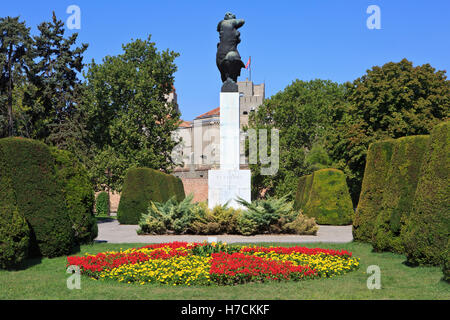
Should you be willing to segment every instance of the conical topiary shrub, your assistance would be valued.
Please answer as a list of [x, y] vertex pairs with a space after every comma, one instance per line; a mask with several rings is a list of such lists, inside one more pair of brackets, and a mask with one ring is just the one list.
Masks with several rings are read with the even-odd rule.
[[408, 261], [413, 264], [436, 265], [440, 265], [444, 264], [443, 257], [450, 235], [450, 122], [446, 121], [436, 126], [431, 132], [429, 146], [424, 157], [413, 203], [413, 207], [402, 232], [403, 242]]
[[429, 139], [429, 135], [422, 135], [418, 136], [409, 136], [397, 139], [394, 147], [390, 163], [390, 167], [386, 177], [386, 185], [383, 194], [382, 206], [375, 223], [372, 242], [373, 246], [376, 251], [391, 251], [399, 253], [403, 253], [404, 250], [400, 234], [402, 227], [411, 210], [421, 168], [422, 160], [427, 148]]
[[353, 236], [355, 240], [365, 242], [371, 242], [374, 224], [381, 208], [387, 173], [390, 167], [390, 163], [395, 140], [391, 139], [373, 143], [369, 146], [366, 159], [366, 163], [360, 197], [353, 224]]
[[318, 224], [339, 225], [344, 225], [351, 224], [353, 219], [353, 207], [346, 180], [345, 174], [340, 170], [328, 168], [315, 171], [312, 175], [312, 182], [310, 188], [307, 182], [305, 188], [307, 199], [304, 205], [300, 206], [306, 216], [315, 218]]

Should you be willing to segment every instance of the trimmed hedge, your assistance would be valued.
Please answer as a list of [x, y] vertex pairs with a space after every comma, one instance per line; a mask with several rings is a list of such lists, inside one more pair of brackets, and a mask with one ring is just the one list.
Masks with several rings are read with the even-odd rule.
[[443, 268], [442, 266], [443, 272], [443, 276], [444, 274], [443, 280], [449, 282], [450, 282], [450, 238], [447, 242], [446, 250], [445, 251], [443, 255]]
[[310, 193], [312, 182], [312, 178], [313, 178], [312, 174], [304, 176], [303, 176], [299, 178], [299, 182], [297, 188], [297, 190], [294, 202], [294, 209], [296, 210], [300, 210], [300, 209], [305, 207], [307, 201]]
[[93, 187], [90, 181], [88, 173], [84, 166], [68, 151], [58, 149], [54, 147], [50, 149], [53, 156], [55, 158], [57, 179], [63, 183], [63, 192], [66, 202], [67, 211], [71, 221], [74, 232], [75, 240], [81, 244], [91, 243], [98, 236], [98, 229], [96, 219], [93, 213], [94, 203], [95, 199]]
[[372, 243], [375, 251], [391, 251], [399, 253], [404, 253], [403, 244], [400, 235], [405, 222], [411, 211], [414, 197], [419, 177], [422, 161], [428, 145], [429, 139], [429, 135], [422, 135], [420, 136], [409, 136], [397, 139], [392, 154], [390, 168], [386, 177], [386, 185], [383, 194], [381, 209], [374, 226]]
[[29, 139], [17, 138], [5, 138], [0, 140], [0, 163], [5, 164], [0, 167], [2, 182], [9, 179], [11, 185], [4, 188], [11, 188], [15, 195], [15, 203], [11, 204], [16, 206], [18, 211], [26, 220], [30, 227], [30, 254], [51, 257], [69, 254], [74, 244], [74, 236], [69, 215], [67, 214], [62, 185], [55, 177], [55, 161], [48, 147], [41, 142]]
[[127, 171], [125, 178], [117, 214], [118, 220], [121, 224], [138, 224], [142, 214], [147, 213], [147, 209], [150, 201], [157, 202], [165, 202], [175, 195], [177, 201], [182, 201], [185, 197], [184, 188], [181, 179], [171, 175], [149, 168], [132, 168]]
[[407, 221], [403, 235], [403, 241], [408, 261], [413, 264], [434, 265], [443, 265], [442, 257], [450, 236], [450, 131], [450, 122], [446, 121], [438, 125], [431, 131], [429, 147], [423, 161], [413, 204], [413, 208]]
[[300, 178], [299, 187], [298, 192], [297, 190], [295, 209], [302, 209], [306, 216], [315, 218], [318, 224], [342, 225], [351, 224], [353, 219], [353, 207], [350, 195], [347, 186], [345, 174], [340, 170], [328, 168], [315, 171], [312, 175]]
[[108, 192], [102, 191], [97, 195], [96, 204], [96, 215], [107, 216], [111, 215], [110, 214], [110, 208], [109, 203], [110, 199], [109, 194]]
[[371, 243], [372, 239], [372, 234], [376, 219], [382, 207], [383, 191], [385, 186], [386, 178], [390, 165], [393, 150], [396, 140], [390, 139], [373, 143], [369, 146], [366, 159], [366, 163], [360, 197], [354, 220], [352, 229], [354, 240]]
[[[24, 217], [19, 212], [17, 208], [15, 198], [10, 179], [7, 175], [0, 174], [0, 259], [0, 268], [6, 269], [10, 269], [18, 267], [22, 261], [26, 258], [29, 244], [29, 236], [30, 230]], [[0, 164], [0, 173], [10, 171], [5, 167], [9, 164], [2, 161]], [[0, 159], [5, 159], [4, 155], [0, 154]]]

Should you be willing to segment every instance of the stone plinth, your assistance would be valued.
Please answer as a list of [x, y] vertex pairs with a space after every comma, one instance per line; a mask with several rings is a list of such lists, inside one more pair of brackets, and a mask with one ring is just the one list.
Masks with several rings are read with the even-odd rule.
[[251, 200], [251, 188], [250, 183], [251, 177], [250, 170], [239, 170], [240, 150], [240, 119], [239, 92], [220, 92], [220, 170], [208, 170], [208, 207], [212, 208], [216, 205], [223, 205], [227, 203], [234, 208], [242, 207], [235, 201], [238, 196], [250, 202]]

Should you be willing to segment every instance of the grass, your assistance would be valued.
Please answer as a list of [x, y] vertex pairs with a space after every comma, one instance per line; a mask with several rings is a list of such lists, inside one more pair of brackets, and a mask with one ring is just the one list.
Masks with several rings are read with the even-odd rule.
[[[410, 267], [404, 264], [405, 256], [391, 253], [373, 253], [370, 245], [354, 242], [347, 244], [301, 244], [302, 246], [338, 249], [345, 249], [352, 252], [356, 256], [360, 258], [361, 268], [357, 270], [336, 278], [309, 280], [299, 282], [259, 283], [241, 285], [226, 287], [171, 287], [156, 285], [140, 285], [119, 283], [112, 281], [97, 281], [81, 276], [81, 290], [69, 290], [66, 286], [66, 281], [69, 276], [66, 272], [66, 257], [27, 260], [23, 270], [13, 271], [0, 270], [0, 299], [153, 299], [221, 299], [225, 300], [240, 299], [446, 299], [450, 299], [450, 285], [442, 280], [442, 273], [439, 267]], [[77, 255], [142, 246], [146, 244], [117, 244], [98, 243], [82, 246]], [[382, 288], [378, 290], [369, 290], [366, 285], [368, 276], [365, 272], [369, 265], [378, 265], [381, 270], [381, 278]], [[297, 244], [271, 244], [269, 245], [291, 246]]]

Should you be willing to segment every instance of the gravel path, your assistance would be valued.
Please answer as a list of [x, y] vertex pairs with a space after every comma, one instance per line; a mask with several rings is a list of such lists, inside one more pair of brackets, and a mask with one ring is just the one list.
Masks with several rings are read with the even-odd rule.
[[[292, 235], [259, 235], [251, 236], [229, 235], [224, 235], [210, 236], [217, 238], [217, 241], [232, 243], [277, 242], [292, 243], [315, 243], [319, 242], [334, 243], [346, 243], [352, 241], [352, 226], [330, 226], [320, 225], [316, 236]], [[139, 227], [136, 225], [120, 225], [117, 220], [111, 220], [99, 222], [98, 225], [99, 232], [96, 241], [100, 242], [117, 243], [158, 243], [178, 241], [193, 242], [201, 242], [208, 240], [208, 236], [196, 235], [137, 235], [136, 231]]]

